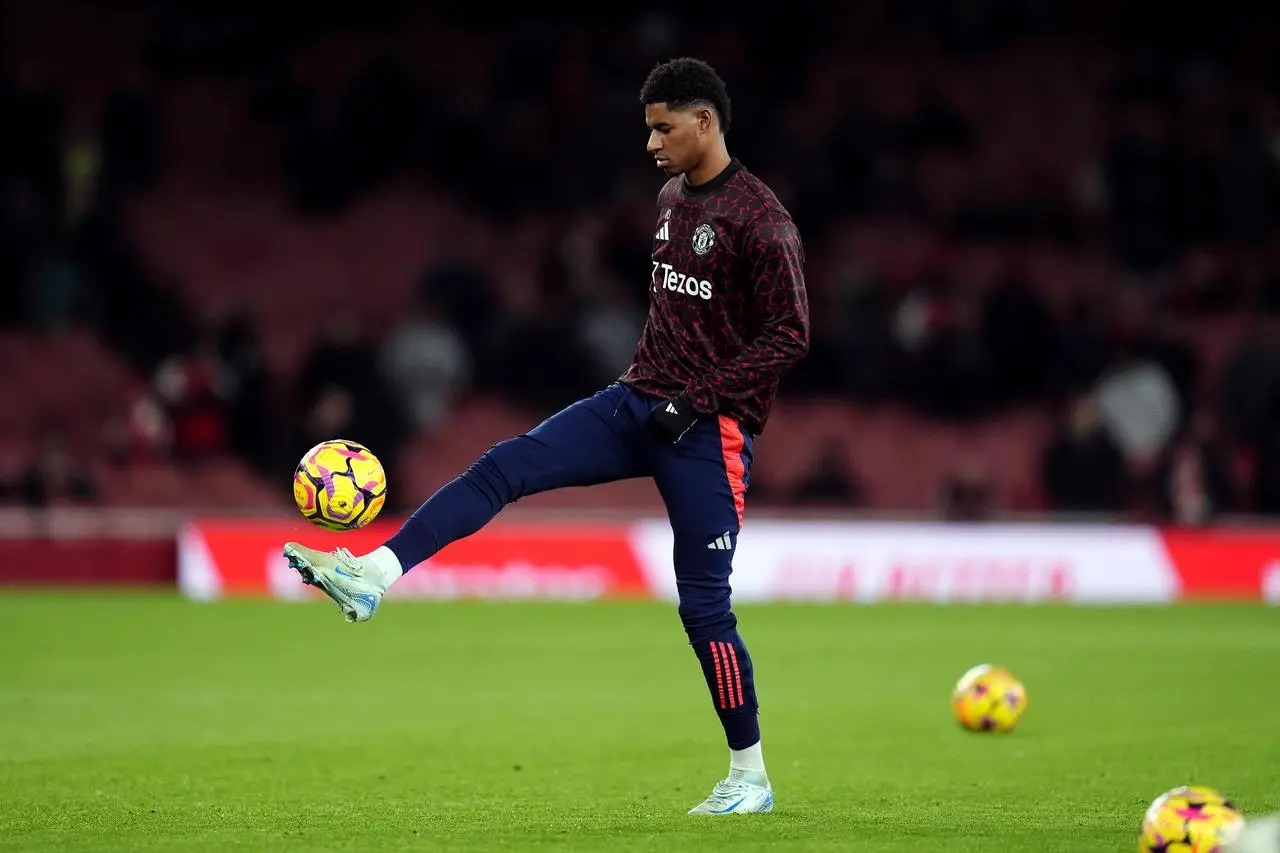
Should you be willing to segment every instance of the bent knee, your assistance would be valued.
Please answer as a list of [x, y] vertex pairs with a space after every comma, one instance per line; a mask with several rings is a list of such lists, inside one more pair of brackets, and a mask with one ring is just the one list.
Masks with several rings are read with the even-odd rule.
[[525, 452], [520, 444], [526, 436], [503, 440], [489, 448], [470, 466], [465, 476], [489, 491], [504, 504], [517, 500], [524, 494], [523, 477]]

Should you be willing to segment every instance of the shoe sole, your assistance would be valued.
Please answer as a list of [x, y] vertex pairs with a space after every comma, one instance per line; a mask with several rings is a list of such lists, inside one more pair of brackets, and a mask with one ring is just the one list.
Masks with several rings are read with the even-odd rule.
[[356, 621], [357, 614], [353, 606], [346, 600], [346, 596], [331, 585], [323, 575], [313, 569], [305, 558], [291, 547], [286, 546], [283, 551], [290, 567], [298, 573], [305, 584], [318, 587], [332, 600], [337, 603], [347, 620], [352, 622]]
[[735, 810], [720, 812], [701, 812], [691, 811], [687, 813], [691, 816], [719, 817], [740, 814], [763, 814], [772, 812], [775, 804], [775, 796], [771, 793], [765, 804], [757, 808], [746, 810]]

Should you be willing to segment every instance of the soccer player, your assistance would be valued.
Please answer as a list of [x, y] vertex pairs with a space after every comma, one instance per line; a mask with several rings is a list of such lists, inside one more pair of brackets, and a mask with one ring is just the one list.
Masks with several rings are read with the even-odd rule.
[[809, 338], [808, 304], [803, 274], [804, 250], [792, 217], [767, 186], [728, 154], [725, 135], [730, 125], [730, 101], [723, 81], [708, 63], [680, 57], [654, 67], [641, 89], [650, 154], [669, 179], [658, 194], [651, 260], [649, 314], [632, 363], [617, 382], [555, 414], [526, 434], [499, 443], [427, 500], [382, 547], [358, 558], [345, 549], [325, 553], [288, 542], [283, 553], [304, 581], [324, 589], [351, 622], [371, 619], [388, 587], [405, 572], [453, 542], [482, 528], [506, 505], [522, 497], [557, 488], [588, 485], [636, 477], [653, 477], [667, 509], [674, 535], [673, 558], [681, 621], [700, 664], [730, 749], [730, 773], [690, 814], [769, 812], [775, 802], [761, 750], [753, 666], [730, 603], [730, 574], [753, 457], [753, 441], [765, 425], [783, 372], [807, 354]]

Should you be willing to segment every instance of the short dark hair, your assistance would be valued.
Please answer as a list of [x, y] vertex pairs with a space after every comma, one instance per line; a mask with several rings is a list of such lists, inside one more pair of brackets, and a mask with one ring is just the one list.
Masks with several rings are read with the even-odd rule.
[[696, 58], [680, 57], [658, 64], [649, 74], [640, 91], [640, 99], [643, 105], [666, 103], [670, 109], [681, 110], [697, 105], [707, 105], [715, 111], [719, 119], [722, 132], [728, 132], [731, 120], [731, 104], [725, 83], [709, 64]]

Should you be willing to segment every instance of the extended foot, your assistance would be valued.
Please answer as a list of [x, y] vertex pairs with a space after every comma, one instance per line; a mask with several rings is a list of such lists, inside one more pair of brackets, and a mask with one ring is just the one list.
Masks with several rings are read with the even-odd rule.
[[385, 589], [376, 579], [376, 574], [369, 571], [362, 560], [353, 556], [346, 548], [340, 548], [330, 552], [323, 552], [291, 542], [284, 546], [283, 552], [291, 567], [299, 573], [305, 583], [319, 587], [337, 604], [349, 622], [361, 622], [369, 620], [377, 610]]
[[766, 776], [761, 772], [751, 772], [741, 773], [734, 771], [729, 777], [717, 783], [710, 795], [701, 803], [690, 810], [689, 815], [713, 815], [755, 813], [766, 813], [772, 811], [775, 799], [774, 793]]

